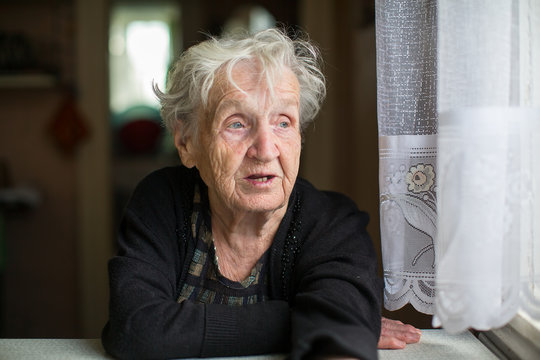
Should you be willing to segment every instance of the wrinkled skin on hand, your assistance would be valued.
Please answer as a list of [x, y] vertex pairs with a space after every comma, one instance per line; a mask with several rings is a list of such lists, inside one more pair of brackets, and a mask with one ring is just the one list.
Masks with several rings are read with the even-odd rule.
[[[382, 317], [381, 328], [381, 333], [378, 344], [378, 349], [403, 349], [408, 344], [419, 342], [421, 335], [421, 330], [397, 320], [393, 320]], [[358, 360], [350, 357], [331, 356], [327, 356], [325, 357], [315, 357], [314, 360]]]
[[381, 325], [381, 333], [378, 344], [378, 349], [402, 349], [408, 344], [419, 342], [421, 335], [421, 331], [413, 326], [406, 324], [404, 324], [400, 321], [388, 319], [383, 317]]

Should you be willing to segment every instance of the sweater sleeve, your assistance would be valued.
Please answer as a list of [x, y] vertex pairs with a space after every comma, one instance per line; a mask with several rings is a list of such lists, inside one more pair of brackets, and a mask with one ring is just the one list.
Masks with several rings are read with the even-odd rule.
[[328, 209], [320, 217], [311, 219], [315, 223], [303, 246], [298, 258], [294, 276], [296, 292], [293, 299], [292, 320], [292, 359], [311, 358], [311, 356], [344, 356], [365, 359], [377, 359], [377, 344], [380, 333], [381, 319], [381, 303], [382, 285], [377, 273], [377, 257], [366, 229], [368, 214], [359, 211], [351, 200], [341, 195], [330, 193], [333, 205], [318, 207]]
[[290, 348], [290, 311], [287, 302], [275, 300], [257, 304], [239, 307], [223, 305], [211, 305], [185, 301], [177, 303], [176, 298], [180, 284], [178, 278], [184, 265], [181, 260], [181, 250], [178, 244], [182, 241], [177, 234], [176, 218], [180, 210], [174, 205], [179, 202], [170, 181], [154, 176], [142, 182], [132, 197], [124, 215], [118, 237], [118, 255], [109, 261], [110, 296], [109, 319], [102, 333], [103, 346], [108, 353], [118, 358], [131, 359], [154, 359], [245, 355], [284, 352]]

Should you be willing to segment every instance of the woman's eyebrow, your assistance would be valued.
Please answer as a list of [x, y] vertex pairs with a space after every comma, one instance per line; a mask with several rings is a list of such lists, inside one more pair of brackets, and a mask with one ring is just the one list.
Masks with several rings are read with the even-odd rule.
[[299, 102], [297, 98], [293, 97], [287, 97], [283, 98], [277, 98], [274, 105], [280, 109], [298, 108], [299, 106]]
[[238, 108], [242, 107], [242, 106], [241, 102], [235, 99], [225, 99], [219, 103], [215, 111], [216, 114], [225, 110], [232, 108]]
[[299, 97], [295, 95], [291, 94], [282, 94], [279, 96], [274, 96], [273, 98], [275, 103], [280, 105], [287, 106], [297, 106], [299, 103]]

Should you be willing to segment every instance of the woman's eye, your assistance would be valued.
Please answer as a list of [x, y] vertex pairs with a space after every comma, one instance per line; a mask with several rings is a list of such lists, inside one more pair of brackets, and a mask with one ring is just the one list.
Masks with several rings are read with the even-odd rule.
[[287, 118], [287, 120], [280, 121], [278, 125], [281, 128], [288, 128], [290, 126], [290, 122]]
[[228, 125], [228, 128], [235, 129], [240, 129], [244, 127], [244, 126], [241, 122], [237, 121], [235, 122], [234, 122]]

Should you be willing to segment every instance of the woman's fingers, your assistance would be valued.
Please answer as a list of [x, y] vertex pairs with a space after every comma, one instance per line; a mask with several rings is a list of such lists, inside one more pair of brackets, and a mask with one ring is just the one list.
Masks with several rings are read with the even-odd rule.
[[381, 324], [381, 333], [378, 345], [378, 349], [399, 349], [403, 348], [408, 344], [419, 342], [421, 335], [421, 331], [413, 326], [406, 324], [404, 324], [400, 321], [388, 319], [383, 317]]

